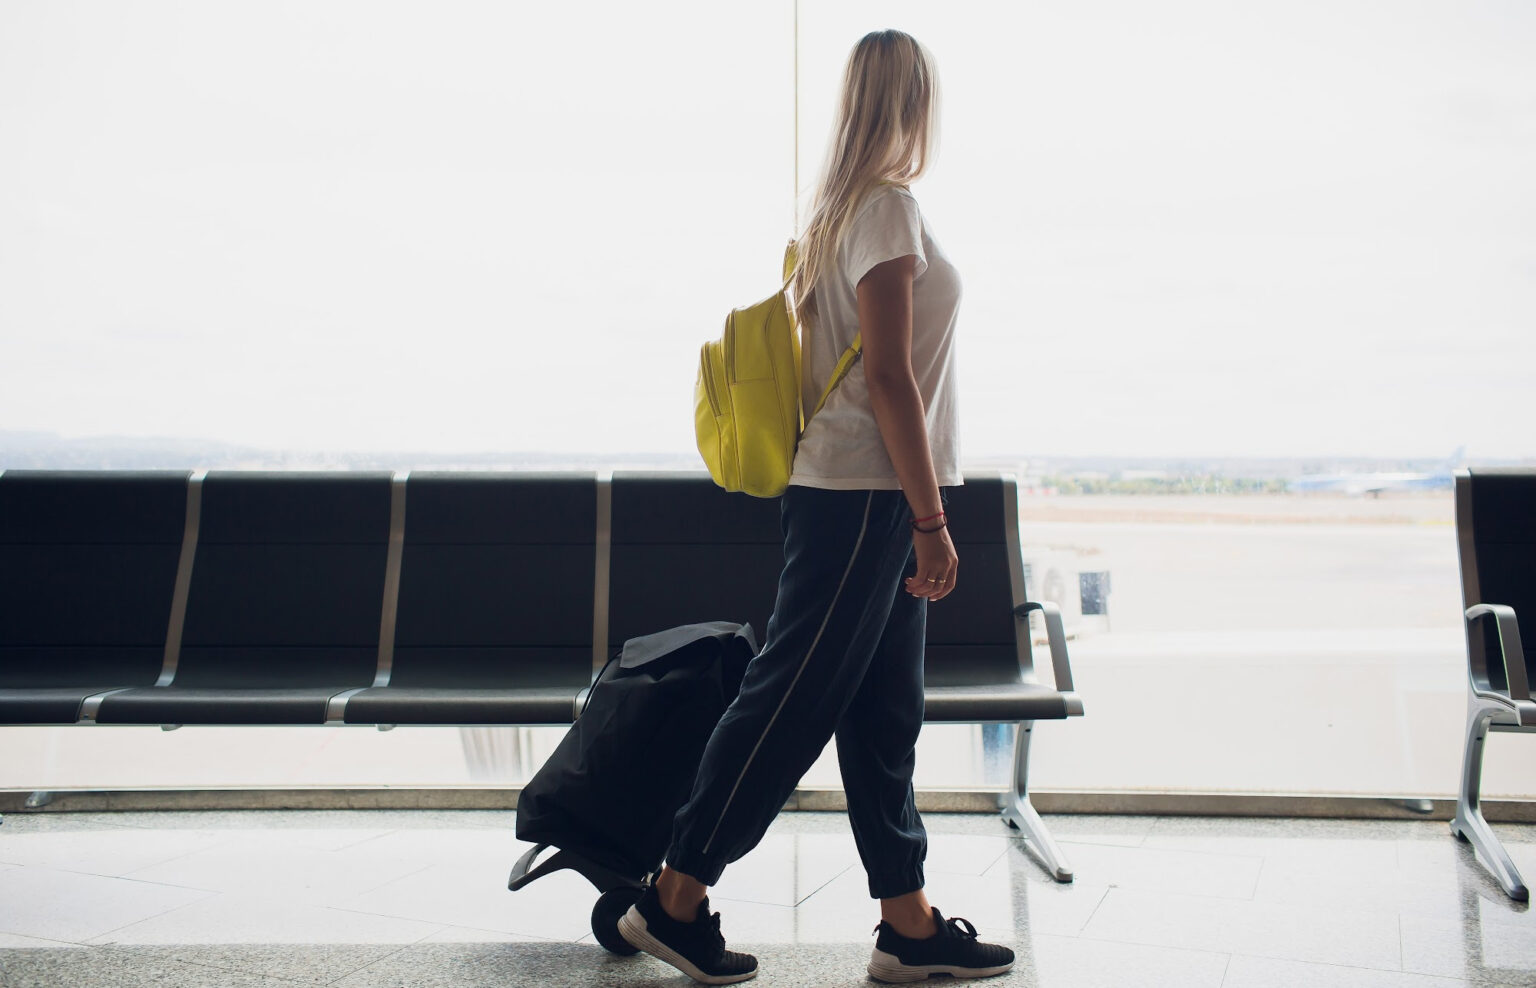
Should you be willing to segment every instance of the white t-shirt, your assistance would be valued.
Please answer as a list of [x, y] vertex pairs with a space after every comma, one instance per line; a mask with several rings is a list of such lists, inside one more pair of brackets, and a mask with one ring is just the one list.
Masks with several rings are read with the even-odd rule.
[[[856, 285], [876, 264], [911, 254], [917, 258], [913, 286], [912, 367], [925, 410], [930, 452], [939, 487], [960, 485], [954, 346], [956, 318], [961, 292], [958, 274], [933, 239], [909, 189], [879, 184], [861, 203], [836, 252], [835, 264], [822, 274], [816, 288], [816, 318], [802, 324], [802, 398], [807, 415], [815, 408], [842, 354], [859, 332]], [[901, 486], [873, 413], [862, 356], [807, 425], [797, 447], [789, 484], [831, 489], [897, 489]]]

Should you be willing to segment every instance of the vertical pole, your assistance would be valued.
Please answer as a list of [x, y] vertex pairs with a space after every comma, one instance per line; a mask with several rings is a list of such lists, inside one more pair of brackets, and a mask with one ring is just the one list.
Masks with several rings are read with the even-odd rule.
[[794, 159], [792, 169], [793, 180], [792, 207], [792, 235], [798, 235], [800, 229], [799, 222], [799, 138], [800, 134], [799, 121], [800, 90], [799, 53], [799, 16], [800, 0], [792, 0], [793, 21], [793, 78], [792, 82], [793, 98], [793, 124], [794, 132], [792, 142]]

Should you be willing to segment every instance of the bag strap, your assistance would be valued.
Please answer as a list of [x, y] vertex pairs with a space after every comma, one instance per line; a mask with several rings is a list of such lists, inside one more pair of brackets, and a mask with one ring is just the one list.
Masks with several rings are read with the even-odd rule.
[[[862, 333], [860, 332], [841, 355], [828, 384], [816, 406], [809, 415], [804, 415], [801, 426], [802, 430], [812, 417], [821, 410], [835, 388], [851, 370], [860, 357], [862, 349]], [[786, 246], [783, 263], [784, 284], [780, 291], [787, 291], [792, 280], [797, 262], [797, 242], [791, 239]], [[801, 369], [797, 365], [797, 373]]]
[[858, 333], [852, 344], [843, 352], [835, 369], [828, 385], [816, 407], [811, 414], [813, 416], [822, 409], [833, 390], [851, 370], [853, 365], [861, 357], [862, 341], [862, 333]]

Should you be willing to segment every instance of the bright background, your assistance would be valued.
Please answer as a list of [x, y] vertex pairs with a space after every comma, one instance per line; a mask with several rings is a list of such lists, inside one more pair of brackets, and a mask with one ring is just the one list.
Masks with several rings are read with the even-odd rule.
[[[896, 25], [922, 38], [938, 59], [944, 94], [940, 159], [915, 190], [933, 231], [963, 273], [961, 442], [969, 462], [1047, 457], [1412, 457], [1536, 457], [1528, 378], [1536, 349], [1536, 7], [1522, 0], [1132, 0], [567, 3], [0, 1], [0, 433], [121, 437], [128, 447], [184, 440], [302, 451], [691, 456], [695, 355], [730, 308], [765, 296], [823, 153], [843, 58], [865, 30]], [[1112, 612], [1075, 623], [1073, 655], [1089, 716], [1038, 731], [1035, 783], [1046, 788], [1450, 793], [1456, 784], [1465, 673], [1448, 494], [1397, 499], [1109, 498], [1023, 504], [1024, 546], [1034, 573], [1112, 572]], [[69, 730], [0, 729], [4, 786], [448, 784], [516, 779], [536, 762], [548, 733]], [[1002, 781], [979, 729], [928, 730], [919, 781], [938, 787]], [[1486, 794], [1536, 794], [1530, 736], [1491, 741]]]
[[799, 5], [799, 89], [792, 1], [534, 4], [483, 2], [5, 2], [0, 18], [0, 428], [89, 435], [202, 437], [284, 449], [689, 452], [697, 343], [716, 333], [726, 310], [767, 294], [793, 223], [797, 103], [801, 189], [809, 189], [823, 153], [843, 58], [865, 29], [897, 24], [925, 41], [938, 58], [944, 93], [941, 160], [916, 191], [935, 232], [962, 270], [962, 447], [971, 454], [1444, 456], [1463, 444], [1474, 457], [1532, 455], [1527, 369], [1536, 357], [1536, 7], [1521, 0], [1341, 0], [878, 3], [807, 0]]

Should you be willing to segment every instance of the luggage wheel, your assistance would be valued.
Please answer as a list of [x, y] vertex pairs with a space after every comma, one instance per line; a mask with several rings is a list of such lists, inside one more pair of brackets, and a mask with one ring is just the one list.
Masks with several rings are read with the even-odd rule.
[[640, 897], [643, 891], [642, 886], [621, 886], [601, 894], [593, 908], [591, 918], [591, 927], [598, 942], [610, 952], [620, 955], [633, 955], [639, 950], [627, 942], [618, 931], [618, 920]]

